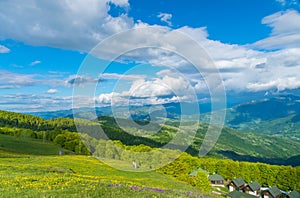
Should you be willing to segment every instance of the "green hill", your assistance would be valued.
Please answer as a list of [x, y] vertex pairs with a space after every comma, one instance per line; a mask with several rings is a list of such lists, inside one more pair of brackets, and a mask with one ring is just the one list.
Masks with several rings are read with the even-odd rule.
[[[283, 138], [236, 130], [228, 128], [224, 128], [219, 138], [217, 143], [208, 155], [213, 157], [234, 159], [235, 160], [257, 162], [263, 162], [273, 164], [288, 165], [299, 166], [299, 160], [294, 161], [289, 159], [299, 155], [300, 143]], [[54, 142], [62, 147], [75, 153], [84, 154], [89, 154], [89, 151], [84, 146], [78, 133], [71, 131], [76, 131], [74, 121], [68, 118], [63, 118], [52, 120], [45, 120], [38, 117], [10, 112], [0, 111], [0, 133], [20, 137], [31, 137], [39, 139], [43, 139]], [[149, 127], [150, 131], [146, 131], [141, 128], [133, 127], [127, 119], [120, 119], [117, 121], [126, 127], [120, 128], [115, 119], [111, 117], [101, 116], [98, 122], [89, 122], [82, 120], [83, 126], [88, 126], [91, 132], [83, 139], [89, 139], [93, 138], [100, 139], [104, 137], [99, 136], [95, 127], [100, 126], [111, 140], [120, 140], [124, 145], [131, 146], [143, 144], [152, 148], [159, 148], [166, 144], [177, 134], [178, 121], [168, 121], [163, 125], [153, 124]], [[198, 152], [207, 130], [208, 124], [201, 123], [191, 146], [188, 148], [187, 152], [193, 155], [198, 155]], [[89, 150], [94, 152], [97, 146], [94, 141], [90, 141], [95, 143], [89, 143]], [[142, 126], [148, 122], [137, 121], [136, 123]], [[152, 134], [151, 129], [157, 129], [158, 126], [160, 130]], [[171, 147], [180, 149], [180, 145], [171, 145]], [[186, 126], [190, 125], [187, 121]], [[189, 130], [187, 126], [186, 133]], [[188, 136], [186, 135], [182, 140]]]
[[58, 155], [59, 151], [70, 152], [66, 150], [57, 145], [52, 142], [48, 141], [44, 141], [36, 139], [28, 138], [17, 137], [5, 135], [0, 134], [0, 150], [8, 152], [21, 154], [40, 155]]
[[[87, 156], [66, 155], [64, 156], [38, 156], [6, 153], [0, 150], [0, 193], [1, 197], [176, 197], [190, 197], [188, 196], [200, 197], [203, 195], [196, 189], [182, 182], [177, 181], [169, 177], [156, 172], [137, 173], [133, 172], [125, 172], [114, 169], [91, 157]], [[115, 163], [121, 163], [116, 160]]]
[[[299, 155], [300, 143], [293, 141], [267, 135], [257, 134], [249, 132], [231, 129], [224, 127], [217, 143], [208, 155], [213, 157], [234, 159], [236, 160], [256, 162], [263, 162], [272, 164], [293, 165], [295, 166], [300, 165], [298, 161], [292, 162], [289, 158]], [[106, 131], [109, 138], [115, 140], [121, 140], [121, 142], [127, 145], [136, 145], [143, 144], [152, 147], [160, 147], [168, 143], [177, 133], [179, 123], [176, 121], [170, 121], [163, 125], [160, 131], [156, 133], [142, 137], [133, 136], [121, 129], [112, 117], [99, 117], [101, 127]], [[191, 146], [188, 148], [187, 152], [193, 155], [198, 155], [199, 150], [207, 131], [208, 125], [204, 123], [201, 123]], [[128, 127], [128, 131], [133, 134], [138, 132], [140, 130]], [[124, 129], [126, 120], [122, 120]]]

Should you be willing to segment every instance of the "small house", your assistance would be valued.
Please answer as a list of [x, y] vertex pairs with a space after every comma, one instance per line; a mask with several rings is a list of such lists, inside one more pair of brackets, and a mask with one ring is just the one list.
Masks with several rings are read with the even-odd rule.
[[211, 174], [208, 178], [210, 181], [213, 187], [214, 186], [224, 186], [224, 179], [221, 175], [217, 174], [213, 174], [212, 176]]
[[236, 190], [238, 191], [242, 191], [242, 190], [245, 186], [246, 185], [245, 181], [241, 178], [236, 178], [238, 179], [235, 179], [229, 183], [229, 191], [231, 192]]
[[295, 190], [291, 192], [290, 191], [289, 196], [291, 198], [300, 198], [300, 194]]
[[250, 194], [256, 196], [260, 196], [261, 192], [261, 188], [260, 184], [256, 181], [252, 182], [250, 184], [246, 184], [243, 190], [245, 193]]
[[239, 191], [235, 190], [231, 192], [226, 195], [226, 198], [256, 198], [256, 196], [244, 193], [245, 192], [241, 192]]
[[262, 198], [276, 198], [287, 197], [286, 195], [282, 193], [282, 191], [275, 186], [273, 187], [272, 187], [263, 191], [262, 192]]

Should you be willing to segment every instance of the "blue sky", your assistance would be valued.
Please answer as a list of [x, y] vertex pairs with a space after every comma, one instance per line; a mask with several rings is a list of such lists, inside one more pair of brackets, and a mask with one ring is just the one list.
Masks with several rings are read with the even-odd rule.
[[[226, 92], [250, 95], [260, 92], [288, 92], [292, 93], [300, 88], [300, 74], [298, 74], [300, 63], [300, 4], [298, 0], [228, 0], [224, 1], [216, 0], [187, 1], [175, 0], [142, 1], [138, 0], [94, 0], [82, 1], [78, 0], [46, 1], [33, 0], [26, 2], [19, 0], [5, 0], [0, 2], [0, 72], [0, 109], [24, 112], [37, 111], [45, 111], [72, 108], [73, 89], [89, 86], [99, 83], [94, 93], [94, 97], [77, 96], [84, 106], [84, 102], [94, 102], [98, 105], [109, 105], [113, 100], [116, 105], [124, 105], [129, 98], [143, 98], [142, 103], [153, 104], [181, 101], [191, 101], [190, 94], [196, 92], [200, 100], [204, 101], [208, 93], [208, 88], [202, 76], [193, 70], [193, 66], [175, 54], [158, 49], [137, 50], [124, 55], [107, 67], [104, 72], [99, 72], [96, 68], [105, 68], [110, 62], [104, 55], [98, 58], [93, 62], [95, 69], [89, 73], [82, 72], [77, 76], [80, 67], [92, 48], [102, 41], [120, 32], [134, 28], [149, 27], [165, 28], [165, 31], [157, 31], [150, 35], [149, 39], [161, 38], [175, 31], [180, 31], [195, 40], [201, 47], [205, 49], [220, 72]], [[144, 34], [136, 34], [124, 41], [129, 43], [112, 44], [103, 54], [119, 49], [126, 45], [134, 45], [146, 39]], [[132, 100], [132, 104], [139, 104], [141, 100]]]

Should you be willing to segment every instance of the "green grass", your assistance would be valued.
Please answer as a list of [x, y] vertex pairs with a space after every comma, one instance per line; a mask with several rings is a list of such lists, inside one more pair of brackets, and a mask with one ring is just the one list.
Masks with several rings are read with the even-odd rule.
[[[194, 188], [184, 183], [154, 171], [150, 172], [127, 172], [115, 169], [96, 159], [91, 156], [68, 155], [58, 156], [57, 153], [61, 148], [52, 143], [40, 140], [26, 139], [20, 139], [10, 136], [0, 135], [0, 197], [191, 197], [203, 197], [204, 195]], [[130, 169], [130, 162], [118, 161], [110, 160], [110, 163], [120, 167], [125, 167]]]
[[[188, 197], [187, 192], [191, 192], [196, 198], [201, 195], [197, 190], [192, 187], [156, 172], [125, 172], [110, 167], [90, 156], [41, 156], [15, 155], [8, 156], [11, 154], [6, 153], [7, 157], [1, 158], [0, 165], [0, 191], [1, 197], [16, 197], [20, 195], [24, 197], [51, 197], [104, 197], [150, 197], [154, 196], [159, 197], [171, 197], [181, 195], [181, 197]], [[109, 187], [110, 184], [120, 184], [122, 187]], [[166, 192], [156, 192], [155, 188], [164, 189]], [[136, 190], [131, 189], [132, 186], [138, 186]], [[6, 154], [2, 150], [1, 155]]]
[[51, 142], [47, 141], [44, 142], [40, 140], [36, 139], [27, 138], [21, 137], [17, 137], [5, 135], [0, 134], [0, 150], [15, 153], [23, 154], [40, 155], [56, 155], [58, 154], [60, 150], [67, 151], [56, 145]]

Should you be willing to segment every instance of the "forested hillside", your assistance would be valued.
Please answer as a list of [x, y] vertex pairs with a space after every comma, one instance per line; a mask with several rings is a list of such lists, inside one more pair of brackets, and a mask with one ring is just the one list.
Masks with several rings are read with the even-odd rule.
[[[209, 155], [220, 158], [226, 158], [243, 161], [264, 162], [273, 164], [294, 165], [299, 165], [299, 161], [297, 156], [300, 149], [300, 143], [279, 138], [256, 134], [224, 128], [217, 143]], [[89, 150], [93, 152], [96, 148], [95, 147], [85, 148], [85, 144], [81, 140], [79, 135], [76, 131], [76, 127], [74, 121], [68, 118], [59, 118], [52, 120], [45, 120], [38, 117], [16, 113], [0, 111], [0, 133], [15, 136], [27, 136], [33, 138], [44, 139], [52, 141], [71, 151], [76, 152], [89, 154]], [[119, 127], [114, 118], [102, 116], [98, 118], [99, 122], [93, 122], [81, 120], [77, 121], [85, 127], [89, 127], [89, 134], [81, 134], [82, 138], [89, 139], [90, 137], [98, 139], [104, 139], [103, 135], [97, 132], [97, 127], [101, 126], [107, 137], [112, 140], [119, 140], [122, 144], [129, 145], [138, 145], [142, 144], [154, 148], [159, 148], [166, 144], [176, 135], [178, 123], [177, 121], [169, 121], [165, 123], [157, 133], [149, 134], [139, 128], [135, 128], [128, 124], [126, 129]], [[201, 144], [207, 130], [208, 124], [201, 123], [191, 146], [188, 148], [187, 152], [193, 155], [197, 155]], [[119, 119], [118, 122], [122, 122], [122, 125], [126, 126], [127, 119]], [[142, 125], [148, 124], [140, 121], [136, 122]], [[290, 157], [294, 160], [289, 160]]]

